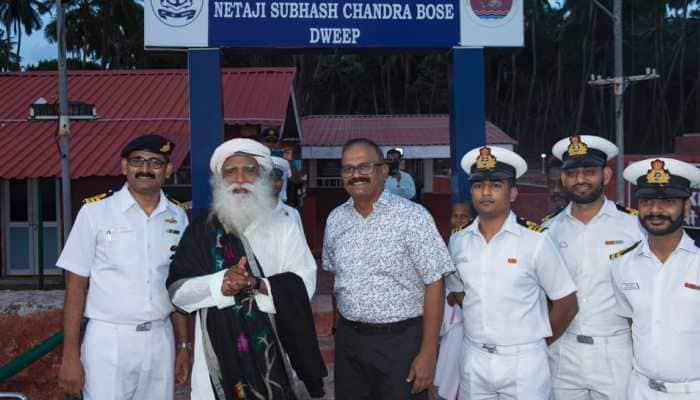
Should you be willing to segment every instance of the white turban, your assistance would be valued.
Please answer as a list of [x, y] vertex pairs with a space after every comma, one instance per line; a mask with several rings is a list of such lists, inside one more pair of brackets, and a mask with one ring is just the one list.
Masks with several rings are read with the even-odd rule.
[[283, 158], [275, 156], [272, 156], [272, 159], [273, 167], [282, 171], [285, 175], [290, 173], [289, 161]]
[[216, 148], [210, 160], [210, 168], [213, 174], [221, 176], [222, 172], [222, 167], [226, 159], [235, 155], [243, 155], [253, 157], [262, 169], [269, 173], [273, 168], [270, 149], [264, 145], [252, 139], [240, 138], [236, 138], [224, 142]]

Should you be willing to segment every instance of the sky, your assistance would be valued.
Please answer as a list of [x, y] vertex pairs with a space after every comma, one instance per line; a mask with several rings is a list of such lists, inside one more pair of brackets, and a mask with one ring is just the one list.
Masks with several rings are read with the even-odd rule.
[[[53, 59], [57, 58], [57, 44], [50, 44], [44, 35], [43, 27], [39, 31], [33, 32], [31, 36], [23, 35], [22, 40], [21, 54], [19, 55], [22, 57], [21, 64], [23, 68], [31, 64], [37, 64], [40, 59]], [[51, 16], [44, 16], [43, 21], [44, 25], [48, 24], [51, 20]]]

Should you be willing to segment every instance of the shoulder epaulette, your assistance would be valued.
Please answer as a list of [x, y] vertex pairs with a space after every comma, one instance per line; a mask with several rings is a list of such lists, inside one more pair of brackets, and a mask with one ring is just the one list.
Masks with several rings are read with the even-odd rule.
[[177, 206], [186, 211], [188, 211], [190, 208], [187, 203], [184, 203], [177, 200], [171, 197], [166, 195], [167, 199]]
[[638, 210], [631, 208], [626, 207], [622, 205], [616, 203], [616, 208], [620, 211], [629, 214], [633, 216], [637, 216], [639, 214]]
[[561, 213], [566, 207], [562, 207], [554, 212], [543, 217], [541, 222], [545, 222], [550, 220], [552, 219]]
[[619, 251], [612, 254], [610, 254], [609, 259], [612, 260], [616, 259], [628, 253], [637, 247], [641, 242], [641, 240], [635, 243], [631, 246], [625, 249]]
[[530, 230], [540, 233], [544, 232], [547, 229], [531, 221], [518, 217], [517, 219], [517, 223], [525, 227]]
[[463, 230], [470, 226], [474, 220], [474, 218], [464, 225], [460, 227], [458, 227], [452, 228], [451, 233], [453, 234]]
[[83, 199], [82, 203], [85, 204], [94, 203], [104, 199], [112, 195], [114, 191], [110, 190], [108, 191], [94, 196], [88, 197]]

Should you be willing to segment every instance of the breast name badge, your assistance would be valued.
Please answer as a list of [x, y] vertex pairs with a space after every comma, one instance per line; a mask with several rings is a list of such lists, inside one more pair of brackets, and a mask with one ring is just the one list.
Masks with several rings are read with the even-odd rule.
[[621, 289], [624, 290], [639, 290], [640, 288], [638, 282], [622, 282], [620, 285]]

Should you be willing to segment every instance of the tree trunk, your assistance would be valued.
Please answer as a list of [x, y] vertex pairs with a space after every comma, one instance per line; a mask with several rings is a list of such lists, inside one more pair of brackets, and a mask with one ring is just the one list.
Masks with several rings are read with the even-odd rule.
[[17, 34], [17, 43], [16, 52], [17, 70], [20, 70], [21, 60], [20, 55], [21, 45], [22, 35], [22, 31], [21, 27], [20, 20], [15, 21], [15, 26]]

